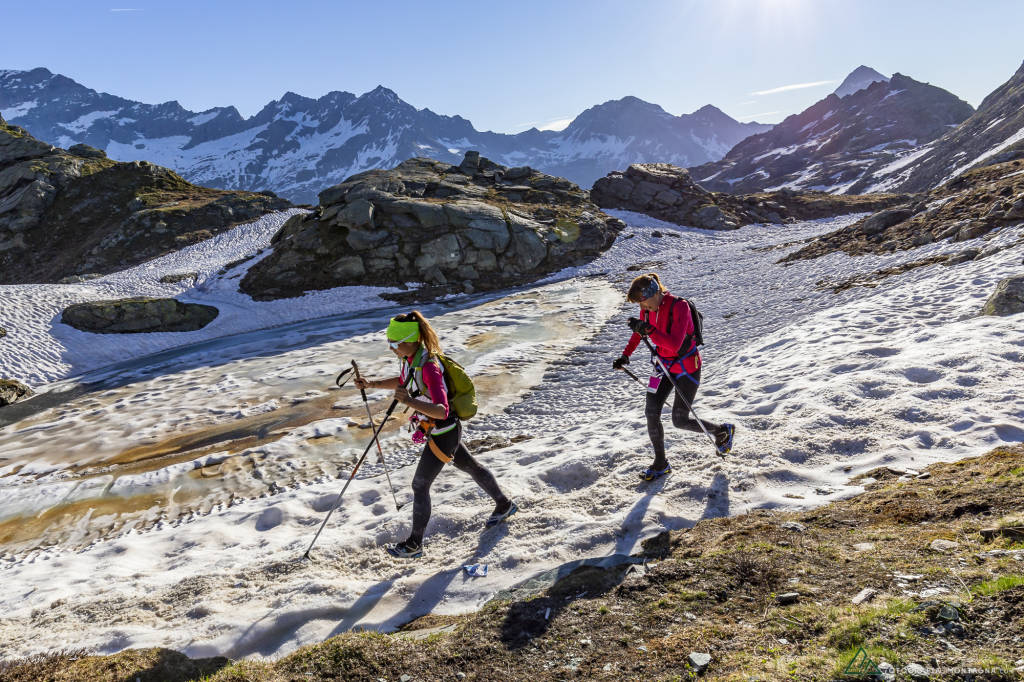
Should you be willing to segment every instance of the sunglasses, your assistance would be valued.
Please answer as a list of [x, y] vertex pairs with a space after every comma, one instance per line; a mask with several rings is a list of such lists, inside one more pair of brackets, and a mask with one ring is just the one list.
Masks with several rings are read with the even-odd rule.
[[399, 346], [404, 342], [412, 340], [412, 337], [416, 336], [417, 332], [413, 332], [408, 335], [404, 338], [400, 340], [396, 341], [389, 340], [388, 344], [391, 350], [398, 350]]

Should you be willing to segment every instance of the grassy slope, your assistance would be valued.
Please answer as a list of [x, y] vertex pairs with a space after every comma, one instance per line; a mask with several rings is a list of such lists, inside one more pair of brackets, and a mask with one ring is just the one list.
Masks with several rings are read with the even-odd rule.
[[[916, 662], [928, 668], [981, 667], [1001, 670], [976, 679], [1021, 679], [1012, 669], [1024, 653], [1024, 559], [980, 556], [991, 549], [1024, 549], [1023, 537], [1008, 528], [994, 535], [986, 529], [1024, 525], [1024, 445], [995, 450], [981, 457], [929, 466], [927, 478], [901, 481], [885, 468], [873, 472], [878, 481], [857, 497], [801, 512], [757, 511], [746, 515], [701, 521], [692, 529], [664, 534], [645, 543], [645, 553], [652, 561], [645, 574], [631, 573], [621, 583], [596, 569], [580, 570], [542, 594], [523, 601], [493, 602], [477, 613], [459, 617], [425, 617], [398, 635], [346, 633], [272, 662], [191, 661], [165, 649], [133, 650], [102, 658], [70, 653], [39, 657], [0, 668], [1, 680], [261, 680], [407, 679], [422, 680], [456, 679], [459, 672], [468, 680], [531, 679], [679, 680], [693, 677], [686, 661], [690, 652], [709, 652], [713, 659], [704, 677], [729, 680], [776, 679], [814, 680], [839, 678], [859, 647], [864, 646], [875, 662], [887, 661], [899, 667]], [[850, 599], [866, 586], [880, 591], [873, 600], [855, 607]], [[944, 552], [928, 548], [936, 538], [957, 541], [957, 548]], [[449, 630], [415, 639], [408, 632], [446, 624]], [[924, 598], [904, 592], [943, 587], [947, 591]], [[795, 604], [780, 606], [779, 593], [799, 593]], [[804, 532], [781, 528], [786, 520], [804, 523]], [[900, 586], [894, 573], [921, 576]], [[930, 679], [964, 679], [947, 670]]]

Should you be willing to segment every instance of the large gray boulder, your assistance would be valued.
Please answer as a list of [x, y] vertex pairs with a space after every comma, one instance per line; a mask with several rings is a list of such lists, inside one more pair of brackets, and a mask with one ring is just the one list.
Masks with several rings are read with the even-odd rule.
[[982, 311], [984, 315], [1007, 316], [1024, 312], [1024, 275], [1004, 279], [997, 285], [996, 289], [986, 302]]
[[680, 225], [715, 230], [731, 230], [750, 223], [775, 223], [814, 219], [887, 207], [906, 198], [892, 195], [840, 196], [811, 191], [795, 192], [787, 189], [746, 195], [735, 195], [719, 192], [709, 192], [694, 181], [687, 169], [663, 163], [632, 164], [624, 171], [615, 171], [596, 181], [591, 192], [591, 200], [601, 208], [631, 210]]
[[133, 333], [194, 331], [204, 327], [217, 317], [219, 311], [215, 307], [191, 303], [183, 303], [174, 299], [135, 298], [129, 299], [87, 302], [70, 306], [63, 311], [62, 322], [82, 331], [98, 333]]
[[416, 291], [423, 299], [447, 291], [472, 291], [498, 288], [530, 281], [561, 268], [585, 262], [610, 246], [623, 223], [603, 213], [576, 184], [526, 168], [505, 168], [471, 151], [458, 166], [423, 158], [410, 159], [393, 169], [364, 172], [320, 193], [320, 206], [311, 214], [291, 218], [273, 238], [274, 253], [251, 268], [241, 284], [241, 290], [259, 300], [295, 296], [311, 290], [358, 284], [405, 288], [407, 281], [432, 285]]

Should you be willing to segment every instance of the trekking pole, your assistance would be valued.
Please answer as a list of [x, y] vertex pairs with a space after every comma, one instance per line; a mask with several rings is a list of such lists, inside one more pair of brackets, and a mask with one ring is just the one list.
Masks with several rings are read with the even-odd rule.
[[636, 382], [641, 385], [644, 383], [633, 373], [624, 367], [619, 368], [623, 371]]
[[398, 404], [398, 400], [394, 399], [386, 412], [384, 419], [374, 432], [374, 440], [368, 443], [363, 453], [357, 461], [353, 470], [321, 525], [309, 546], [303, 556], [303, 558], [309, 558], [309, 553], [321, 533], [334, 510], [339, 506], [342, 497], [365, 459], [378, 435], [383, 428], [395, 408]]
[[[379, 455], [379, 460], [383, 466], [389, 487], [391, 491], [396, 507], [396, 511], [400, 510], [402, 505], [398, 503], [396, 496], [379, 439], [375, 433], [374, 437]], [[368, 415], [369, 422], [372, 428], [372, 414], [369, 405], [365, 389], [359, 389]], [[360, 373], [356, 362], [353, 358], [351, 362], [355, 378], [360, 380]]]
[[682, 390], [651, 344], [646, 334], [641, 336], [651, 353], [653, 358], [664, 374], [672, 384], [678, 396], [692, 414], [703, 432], [711, 441], [715, 448], [717, 454], [722, 455], [715, 439], [706, 429], [702, 421], [694, 410], [691, 404], [684, 396]]

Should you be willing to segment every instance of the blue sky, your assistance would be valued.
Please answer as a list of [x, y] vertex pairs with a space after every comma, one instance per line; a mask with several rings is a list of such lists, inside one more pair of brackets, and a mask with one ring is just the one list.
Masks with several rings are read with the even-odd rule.
[[976, 107], [985, 95], [1009, 78], [1024, 59], [1024, 1], [808, 0], [557, 0], [498, 3], [452, 1], [416, 2], [209, 1], [79, 0], [75, 2], [8, 3], [0, 30], [0, 69], [50, 68], [94, 89], [149, 103], [175, 99], [192, 111], [233, 104], [247, 117], [288, 90], [314, 98], [336, 89], [361, 94], [382, 83], [415, 107], [468, 118], [477, 129], [516, 133], [531, 126], [556, 127], [592, 105], [631, 94], [657, 104], [674, 114], [688, 113], [710, 102], [739, 120], [778, 121], [827, 95], [855, 67], [864, 63], [890, 76], [894, 71], [948, 89]]

